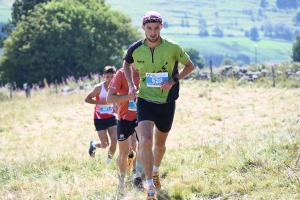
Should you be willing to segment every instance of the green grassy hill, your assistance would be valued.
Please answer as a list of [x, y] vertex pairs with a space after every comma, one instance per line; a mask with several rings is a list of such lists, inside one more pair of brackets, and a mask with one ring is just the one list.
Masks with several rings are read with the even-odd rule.
[[[260, 0], [246, 0], [242, 1], [236, 0], [228, 1], [214, 0], [210, 1], [200, 0], [193, 0], [187, 1], [183, 0], [171, 1], [162, 1], [158, 0], [146, 1], [132, 0], [128, 6], [128, 2], [117, 0], [107, 0], [106, 2], [111, 5], [113, 9], [120, 10], [131, 17], [135, 27], [141, 27], [141, 19], [144, 13], [150, 10], [157, 10], [163, 17], [164, 22], [168, 24], [168, 28], [163, 28], [162, 35], [170, 38], [181, 43], [183, 47], [191, 47], [196, 49], [205, 55], [213, 54], [226, 54], [230, 56], [235, 56], [238, 54], [244, 54], [250, 57], [251, 62], [255, 62], [255, 45], [257, 48], [257, 62], [271, 61], [276, 62], [291, 60], [290, 56], [292, 52], [292, 45], [293, 41], [276, 40], [268, 37], [264, 37], [264, 26], [269, 22], [274, 26], [284, 25], [284, 27], [288, 27], [295, 31], [299, 28], [293, 26], [293, 18], [296, 14], [297, 10], [281, 10], [277, 8], [275, 0], [269, 0], [266, 9], [260, 7]], [[212, 33], [217, 26], [223, 31], [224, 35], [222, 38], [218, 37], [198, 37], [199, 29], [199, 20], [205, 20], [208, 32]], [[258, 28], [260, 41], [255, 42], [244, 36], [246, 31], [254, 27]], [[134, 5], [129, 9], [123, 9], [131, 5]], [[183, 27], [182, 24], [189, 25]]]
[[[203, 0], [176, 0], [172, 1], [160, 0], [144, 1], [134, 0], [130, 1], [112, 0], [106, 0], [107, 4], [111, 5], [112, 9], [121, 11], [131, 17], [133, 25], [141, 30], [141, 19], [144, 13], [150, 10], [156, 10], [162, 14], [165, 25], [162, 35], [178, 42], [185, 48], [191, 47], [196, 49], [205, 56], [207, 62], [211, 54], [219, 54], [226, 55], [233, 58], [240, 54], [246, 55], [250, 58], [250, 62], [255, 62], [255, 56], [258, 63], [259, 62], [273, 61], [272, 62], [291, 61], [293, 39], [297, 33], [300, 33], [300, 28], [293, 25], [293, 19], [297, 13], [297, 9], [278, 9], [276, 6], [276, 0], [267, 0], [268, 5], [264, 8], [260, 7], [261, 0], [246, 0], [242, 1], [236, 0], [213, 0], [209, 1]], [[0, 22], [6, 22], [10, 15], [10, 7], [14, 1], [11, 0], [0, 0]], [[276, 32], [284, 31], [289, 29], [292, 35], [291, 40], [286, 40], [275, 38]], [[258, 29], [259, 40], [254, 41], [249, 38], [245, 37], [245, 33], [255, 27]], [[199, 36], [200, 29], [198, 24], [202, 24], [202, 30], [206, 30], [210, 35], [207, 37]], [[273, 27], [272, 37], [265, 36], [267, 24]], [[217, 28], [223, 31], [223, 37], [212, 36]]]

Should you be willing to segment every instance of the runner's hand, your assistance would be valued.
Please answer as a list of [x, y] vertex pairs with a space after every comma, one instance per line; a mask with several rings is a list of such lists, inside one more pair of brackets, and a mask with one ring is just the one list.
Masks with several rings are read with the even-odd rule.
[[137, 98], [137, 89], [135, 85], [133, 85], [129, 86], [128, 96], [129, 95], [132, 101], [134, 99]]
[[161, 83], [161, 85], [160, 89], [165, 91], [169, 91], [172, 87], [173, 86], [173, 82], [170, 80], [166, 81], [165, 81]]

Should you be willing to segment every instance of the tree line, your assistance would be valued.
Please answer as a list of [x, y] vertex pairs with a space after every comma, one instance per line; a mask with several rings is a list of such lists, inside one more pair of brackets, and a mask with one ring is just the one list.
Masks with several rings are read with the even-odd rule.
[[[29, 84], [38, 83], [44, 84], [41, 80], [45, 79], [51, 82], [57, 80], [62, 83], [66, 77], [73, 76], [76, 80], [80, 77], [93, 73], [102, 73], [104, 67], [108, 65], [112, 65], [118, 68], [122, 67], [122, 57], [125, 49], [133, 42], [142, 38], [137, 29], [132, 26], [130, 18], [120, 12], [111, 10], [109, 6], [106, 5], [104, 0], [59, 0], [55, 1], [43, 0], [16, 0], [12, 7], [12, 20], [2, 25], [2, 30], [5, 34], [1, 35], [3, 43], [4, 52], [0, 60], [0, 83], [4, 84], [14, 82], [15, 87], [20, 87], [25, 83]], [[196, 65], [202, 69], [205, 65], [204, 59], [197, 50], [189, 48], [186, 50]]]
[[16, 82], [17, 86], [22, 86], [26, 82], [29, 84], [36, 83], [45, 78], [53, 83], [56, 78], [60, 83], [64, 77], [71, 76], [77, 78], [92, 73], [102, 73], [103, 69], [106, 65], [113, 65], [117, 67], [121, 66], [124, 49], [133, 42], [141, 37], [137, 30], [131, 25], [131, 19], [127, 16], [120, 12], [111, 10], [109, 6], [105, 5], [104, 0], [68, 0], [48, 1], [18, 0], [13, 4], [12, 13], [12, 20], [3, 26], [6, 32], [9, 36], [4, 40], [3, 54], [0, 60], [0, 82], [4, 83], [9, 82]]
[[[298, 11], [294, 17], [293, 20], [295, 27], [290, 27], [282, 23], [278, 23], [274, 22], [266, 21], [266, 23], [260, 27], [253, 27], [248, 30], [244, 30], [241, 28], [242, 31], [244, 31], [244, 36], [249, 38], [255, 41], [259, 40], [259, 32], [258, 34], [259, 29], [264, 32], [264, 37], [268, 37], [272, 38], [283, 39], [288, 41], [292, 41], [296, 36], [300, 32], [298, 27], [300, 23], [300, 11]], [[226, 34], [223, 27], [217, 23], [209, 32], [207, 22], [205, 18], [200, 12], [197, 17], [198, 22], [197, 27], [199, 31], [198, 34], [201, 37], [213, 36], [214, 37], [225, 37], [223, 36], [231, 37], [235, 36], [231, 34]], [[264, 13], [268, 7], [269, 3], [267, 0], [261, 0], [260, 4], [260, 8], [258, 10], [258, 16], [255, 16], [254, 11], [250, 9], [243, 9], [242, 13], [249, 16], [251, 21], [255, 22], [258, 19], [266, 19], [268, 18]], [[277, 13], [277, 9], [290, 9], [297, 10], [299, 4], [298, 0], [276, 0], [276, 7], [278, 8], [273, 11]], [[185, 12], [181, 20], [181, 27], [188, 27], [193, 26], [189, 24], [189, 20]], [[225, 27], [229, 29], [232, 27], [237, 27], [239, 24], [237, 20], [233, 20], [230, 24]], [[219, 12], [215, 10], [214, 14], [215, 18], [219, 18]]]
[[[0, 25], [4, 33], [0, 36], [3, 40], [3, 54], [0, 60], [0, 83], [4, 84], [10, 82], [15, 82], [16, 86], [21, 87], [25, 83], [31, 84], [40, 82], [45, 79], [53, 83], [55, 79], [62, 83], [63, 79], [69, 76], [73, 76], [77, 79], [91, 73], [102, 73], [104, 67], [108, 65], [113, 65], [120, 69], [122, 62], [122, 56], [126, 48], [133, 42], [142, 38], [137, 29], [132, 26], [131, 19], [126, 15], [118, 11], [111, 10], [110, 6], [106, 5], [104, 0], [58, 0], [54, 1], [44, 0], [16, 0], [12, 8], [12, 20]], [[200, 68], [202, 68], [209, 64], [209, 60], [213, 61], [214, 66], [220, 66], [226, 58], [238, 61], [235, 64], [239, 65], [250, 64], [250, 58], [246, 55], [240, 54], [234, 57], [229, 55], [213, 54], [201, 56], [197, 50], [189, 48], [186, 50], [195, 64]], [[293, 49], [292, 59], [295, 61], [300, 61], [300, 37], [297, 36]]]

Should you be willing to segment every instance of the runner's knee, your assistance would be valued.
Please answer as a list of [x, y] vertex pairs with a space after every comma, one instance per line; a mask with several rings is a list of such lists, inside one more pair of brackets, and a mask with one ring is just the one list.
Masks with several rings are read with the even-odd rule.
[[128, 156], [128, 152], [123, 151], [119, 153], [119, 155], [122, 160], [125, 159], [127, 160]]
[[155, 146], [156, 149], [159, 150], [165, 150], [166, 148], [165, 143], [156, 143]]
[[140, 143], [141, 148], [153, 149], [152, 148], [152, 143], [151, 139], [147, 138], [145, 138], [141, 141], [141, 145]]

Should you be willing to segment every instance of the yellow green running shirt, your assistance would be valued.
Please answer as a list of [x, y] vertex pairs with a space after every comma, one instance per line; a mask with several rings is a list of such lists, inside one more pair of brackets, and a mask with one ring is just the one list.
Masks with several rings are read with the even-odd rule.
[[178, 62], [185, 64], [190, 60], [189, 55], [182, 49], [180, 45], [173, 41], [169, 39], [161, 37], [162, 41], [154, 50], [152, 53], [151, 50], [145, 43], [146, 39], [138, 41], [132, 44], [128, 49], [126, 55], [124, 59], [128, 64], [134, 63], [139, 71], [140, 79], [139, 89], [138, 93], [138, 97], [151, 101], [155, 102], [160, 103], [170, 102], [176, 100], [179, 96], [179, 82], [173, 85], [169, 91], [165, 91], [161, 90], [159, 86], [161, 82], [169, 79], [178, 74]]

